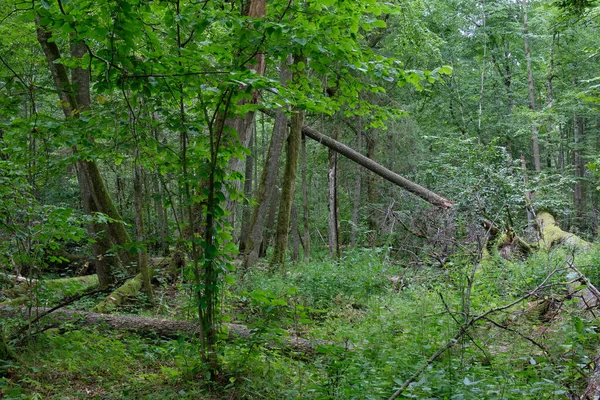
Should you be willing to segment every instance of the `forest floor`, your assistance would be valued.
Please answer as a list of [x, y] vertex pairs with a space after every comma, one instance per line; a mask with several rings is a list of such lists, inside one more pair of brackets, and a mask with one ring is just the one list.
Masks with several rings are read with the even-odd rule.
[[[600, 259], [600, 252], [593, 250], [579, 256], [569, 251], [538, 252], [526, 260], [506, 261], [495, 255], [476, 266], [467, 256], [457, 257], [443, 266], [426, 263], [410, 266], [392, 259], [387, 249], [354, 250], [337, 261], [316, 257], [309, 263], [290, 264], [273, 271], [261, 266], [235, 278], [223, 293], [224, 320], [244, 324], [253, 330], [253, 338], [224, 342], [219, 348], [223, 374], [218, 384], [207, 384], [197, 340], [183, 335], [176, 339], [111, 330], [104, 326], [86, 327], [73, 321], [48, 330], [36, 325], [29, 330], [41, 332], [12, 342], [18, 360], [0, 363], [0, 399], [271, 399], [296, 398], [329, 399], [388, 399], [408, 378], [413, 380], [403, 392], [404, 398], [459, 399], [560, 399], [585, 391], [587, 376], [591, 373], [598, 346], [597, 320], [593, 310], [581, 310], [567, 290], [566, 281], [574, 281], [564, 263], [571, 259], [594, 283], [600, 276], [594, 267]], [[188, 286], [180, 281], [170, 283], [158, 272], [153, 306], [141, 294], [118, 309], [115, 313], [177, 319], [192, 319], [194, 307]], [[318, 346], [313, 354], [291, 353], [280, 339], [288, 335], [333, 341], [333, 345]], [[103, 298], [100, 294], [71, 304], [69, 308], [87, 311]], [[24, 321], [6, 318], [0, 323], [9, 334]], [[427, 362], [439, 349], [445, 349], [433, 362]], [[492, 309], [488, 317], [468, 322]], [[42, 293], [38, 299], [42, 303], [49, 297]], [[469, 327], [464, 334], [458, 334], [463, 326]]]

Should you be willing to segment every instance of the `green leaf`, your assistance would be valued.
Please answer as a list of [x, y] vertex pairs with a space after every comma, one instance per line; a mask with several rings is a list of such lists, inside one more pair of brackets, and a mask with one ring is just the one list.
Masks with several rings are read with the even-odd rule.
[[385, 28], [387, 27], [387, 23], [385, 21], [381, 20], [376, 20], [371, 24], [375, 27], [380, 28]]

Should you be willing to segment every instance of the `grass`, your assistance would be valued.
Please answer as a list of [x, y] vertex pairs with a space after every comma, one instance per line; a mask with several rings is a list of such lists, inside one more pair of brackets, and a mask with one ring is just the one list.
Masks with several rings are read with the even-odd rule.
[[[476, 269], [467, 302], [468, 276], [473, 272], [473, 264], [466, 258], [455, 258], [448, 268], [407, 268], [389, 262], [380, 251], [355, 250], [335, 262], [322, 257], [307, 264], [290, 264], [273, 271], [262, 265], [242, 275], [224, 291], [223, 302], [227, 319], [246, 324], [255, 330], [256, 340], [241, 340], [220, 345], [220, 358], [225, 372], [218, 386], [208, 385], [196, 342], [189, 339], [167, 340], [99, 329], [83, 329], [70, 325], [37, 336], [20, 349], [19, 363], [0, 365], [0, 397], [17, 399], [72, 399], [87, 398], [110, 399], [228, 398], [235, 399], [386, 399], [433, 354], [455, 336], [465, 318], [464, 312], [467, 303], [472, 316], [511, 302], [539, 284], [553, 268], [563, 266], [568, 252], [539, 253], [525, 261], [490, 260]], [[549, 282], [555, 284], [511, 309], [491, 315], [495, 324], [483, 320], [452, 344], [450, 348], [420, 374], [404, 393], [405, 398], [434, 399], [560, 399], [568, 392], [581, 393], [596, 350], [598, 321], [567, 298], [564, 283], [567, 272], [561, 271]], [[330, 340], [338, 345], [324, 346], [311, 356], [264, 348], [264, 344], [287, 334]], [[155, 309], [172, 316], [183, 316], [186, 312], [185, 287], [175, 290], [166, 284], [157, 289], [159, 303]], [[590, 271], [599, 254], [593, 252], [575, 258], [581, 267]], [[550, 297], [558, 299], [543, 319], [536, 308]], [[128, 311], [140, 312], [142, 301]]]

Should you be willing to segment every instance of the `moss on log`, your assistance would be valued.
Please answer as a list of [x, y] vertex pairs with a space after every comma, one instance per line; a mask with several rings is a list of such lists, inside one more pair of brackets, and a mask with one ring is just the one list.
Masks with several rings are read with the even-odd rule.
[[540, 234], [539, 247], [548, 250], [556, 245], [563, 244], [574, 247], [585, 249], [591, 248], [591, 243], [588, 242], [571, 233], [563, 231], [557, 224], [555, 218], [549, 213], [544, 211], [537, 214], [536, 220]]
[[134, 296], [141, 290], [143, 281], [142, 274], [139, 274], [128, 280], [120, 287], [107, 296], [106, 299], [96, 305], [91, 311], [98, 313], [107, 313], [113, 310], [118, 306], [122, 304], [126, 298]]

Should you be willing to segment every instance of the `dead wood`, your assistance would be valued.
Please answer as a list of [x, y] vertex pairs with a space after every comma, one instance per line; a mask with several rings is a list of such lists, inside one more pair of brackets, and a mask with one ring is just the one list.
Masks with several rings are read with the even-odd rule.
[[[104, 325], [114, 330], [123, 330], [132, 331], [139, 334], [154, 334], [168, 338], [178, 337], [182, 334], [198, 335], [200, 327], [198, 322], [179, 320], [162, 319], [136, 316], [110, 315], [74, 310], [61, 309], [42, 318], [42, 322], [54, 324], [60, 322], [78, 323], [87, 326]], [[274, 349], [281, 348], [305, 354], [313, 354], [318, 346], [336, 345], [334, 342], [314, 339], [310, 340], [294, 336], [282, 337], [280, 342], [270, 341], [264, 344], [269, 348]], [[40, 307], [29, 308], [22, 306], [15, 307], [7, 306], [0, 306], [0, 315], [4, 317], [19, 317], [32, 320], [41, 314], [47, 312], [50, 308]], [[227, 340], [241, 339], [252, 340], [261, 340], [247, 325], [227, 323], [223, 325], [223, 331], [226, 335]]]

